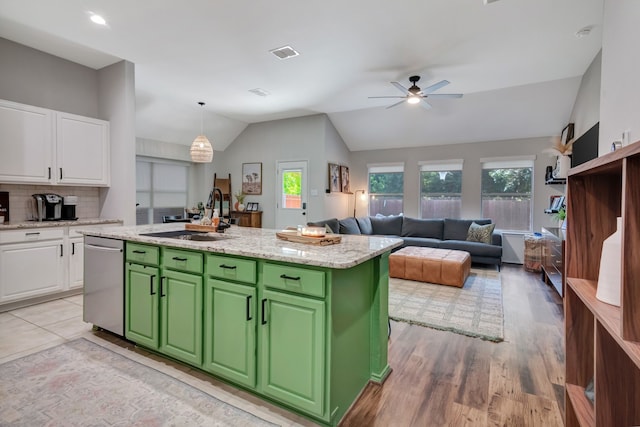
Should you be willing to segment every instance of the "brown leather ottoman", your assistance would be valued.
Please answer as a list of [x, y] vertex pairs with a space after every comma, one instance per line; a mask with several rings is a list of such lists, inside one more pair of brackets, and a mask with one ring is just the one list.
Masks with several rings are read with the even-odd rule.
[[459, 287], [463, 286], [470, 272], [471, 262], [469, 253], [462, 251], [421, 247], [405, 247], [391, 254], [389, 258], [389, 272], [391, 277]]

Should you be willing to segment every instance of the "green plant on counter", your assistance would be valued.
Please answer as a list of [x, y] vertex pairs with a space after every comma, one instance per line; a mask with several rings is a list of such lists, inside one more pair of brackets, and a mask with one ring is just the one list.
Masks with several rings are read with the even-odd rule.
[[562, 221], [566, 219], [566, 211], [565, 207], [561, 207], [558, 211], [554, 216], [558, 221]]

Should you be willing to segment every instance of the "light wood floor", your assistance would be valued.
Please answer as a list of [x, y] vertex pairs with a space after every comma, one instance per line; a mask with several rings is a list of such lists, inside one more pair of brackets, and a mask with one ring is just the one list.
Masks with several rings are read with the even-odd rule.
[[389, 361], [393, 371], [383, 386], [369, 385], [360, 399], [343, 420], [340, 426], [430, 426], [539, 426], [550, 427], [563, 425], [564, 411], [564, 349], [562, 300], [556, 292], [540, 280], [540, 274], [525, 272], [521, 266], [503, 266], [501, 275], [503, 284], [503, 299], [505, 314], [505, 342], [495, 343], [399, 322], [392, 322], [392, 332], [389, 349]]

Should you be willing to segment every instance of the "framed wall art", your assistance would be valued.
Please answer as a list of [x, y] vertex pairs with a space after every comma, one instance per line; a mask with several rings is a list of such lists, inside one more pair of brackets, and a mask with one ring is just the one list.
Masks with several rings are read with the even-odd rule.
[[341, 191], [345, 193], [350, 193], [349, 168], [346, 166], [340, 166], [341, 184]]
[[328, 163], [329, 191], [332, 192], [338, 192], [342, 191], [340, 166], [336, 164]]
[[242, 192], [248, 195], [262, 195], [262, 163], [242, 163]]

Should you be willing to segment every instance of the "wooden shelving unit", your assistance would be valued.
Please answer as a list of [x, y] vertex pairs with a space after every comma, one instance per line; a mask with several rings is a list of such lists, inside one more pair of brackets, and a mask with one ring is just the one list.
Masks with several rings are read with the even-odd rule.
[[[565, 313], [566, 365], [566, 426], [621, 426], [640, 425], [640, 263], [637, 258], [640, 253], [640, 141], [626, 147], [583, 164], [571, 170], [567, 185], [567, 209], [568, 227], [566, 237], [566, 278]], [[623, 219], [621, 264], [622, 270], [621, 308], [598, 301], [596, 294], [602, 245], [603, 241], [616, 230], [616, 218], [620, 215]], [[591, 379], [595, 379], [595, 400], [593, 404], [586, 398], [584, 391]]]

